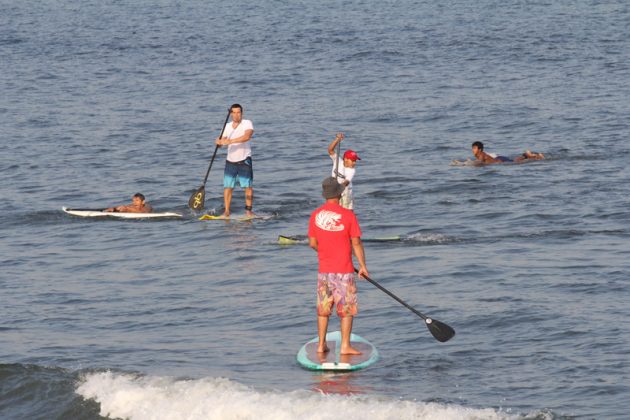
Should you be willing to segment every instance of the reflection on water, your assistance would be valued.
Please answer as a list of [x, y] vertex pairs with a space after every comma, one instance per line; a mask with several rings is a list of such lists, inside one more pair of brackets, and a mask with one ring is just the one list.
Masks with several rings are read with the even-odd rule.
[[368, 394], [374, 391], [372, 388], [361, 383], [361, 375], [355, 372], [343, 373], [333, 373], [326, 372], [322, 373], [313, 374], [313, 382], [311, 390], [326, 394], [353, 395], [364, 394]]

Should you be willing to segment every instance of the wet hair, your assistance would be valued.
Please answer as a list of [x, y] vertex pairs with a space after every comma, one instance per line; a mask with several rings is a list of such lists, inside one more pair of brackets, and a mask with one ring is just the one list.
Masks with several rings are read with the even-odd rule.
[[476, 142], [472, 143], [472, 147], [476, 147], [481, 151], [483, 151], [484, 147], [483, 143], [479, 141], [474, 141]]
[[137, 197], [141, 199], [143, 201], [145, 201], [145, 197], [144, 195], [140, 193], [135, 193], [133, 197]]
[[237, 103], [230, 105], [230, 111], [231, 111], [236, 108], [240, 109], [241, 113], [243, 112], [243, 109], [241, 105]]

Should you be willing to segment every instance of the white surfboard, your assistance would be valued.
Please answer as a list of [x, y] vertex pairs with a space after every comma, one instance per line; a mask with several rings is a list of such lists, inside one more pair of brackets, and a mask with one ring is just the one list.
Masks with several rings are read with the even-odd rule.
[[73, 209], [62, 206], [62, 210], [66, 213], [74, 216], [85, 217], [109, 217], [131, 219], [156, 218], [180, 218], [183, 216], [177, 213], [167, 212], [142, 213], [120, 212], [106, 212], [102, 209]]
[[303, 367], [310, 370], [331, 371], [355, 371], [366, 367], [376, 362], [379, 358], [379, 353], [372, 343], [365, 339], [355, 334], [351, 334], [351, 346], [362, 352], [361, 355], [340, 355], [341, 334], [339, 330], [333, 332], [328, 332], [326, 336], [326, 341], [330, 351], [326, 353], [317, 353], [318, 338], [316, 337], [304, 344], [297, 354], [297, 362]]

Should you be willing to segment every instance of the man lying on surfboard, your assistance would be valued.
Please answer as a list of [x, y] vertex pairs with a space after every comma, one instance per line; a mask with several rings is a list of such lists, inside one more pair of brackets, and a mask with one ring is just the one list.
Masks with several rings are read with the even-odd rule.
[[140, 213], [151, 213], [153, 210], [151, 205], [145, 202], [145, 196], [140, 193], [135, 193], [132, 198], [132, 203], [129, 205], [124, 205], [112, 207], [108, 208], [103, 211], [107, 212], [117, 212]]
[[498, 155], [493, 156], [485, 152], [483, 143], [479, 141], [475, 141], [472, 145], [472, 152], [477, 162], [481, 164], [488, 164], [512, 162], [522, 162], [528, 160], [540, 160], [545, 158], [543, 154], [541, 153], [532, 152], [527, 149], [523, 154], [512, 159], [504, 156]]
[[325, 204], [314, 211], [310, 216], [308, 234], [310, 247], [317, 251], [319, 264], [318, 270], [317, 301], [318, 327], [318, 353], [325, 353], [329, 351], [326, 341], [328, 323], [334, 304], [341, 323], [341, 339], [340, 354], [345, 355], [362, 354], [350, 345], [353, 317], [357, 312], [357, 301], [354, 271], [352, 256], [353, 250], [359, 264], [359, 277], [369, 275], [366, 265], [359, 224], [354, 212], [341, 206], [340, 201], [344, 187], [333, 177], [326, 177], [322, 184], [323, 196], [326, 200]]

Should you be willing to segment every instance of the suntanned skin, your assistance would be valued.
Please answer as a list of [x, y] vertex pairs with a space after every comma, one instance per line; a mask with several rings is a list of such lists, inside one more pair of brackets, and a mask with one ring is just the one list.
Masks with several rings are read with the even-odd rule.
[[[329, 144], [328, 148], [328, 152], [331, 157], [335, 155], [335, 148], [338, 144], [340, 142], [345, 138], [344, 134], [340, 132], [336, 136], [334, 140]], [[357, 162], [355, 160], [347, 159], [343, 159], [343, 163], [344, 167], [353, 168], [355, 167]], [[343, 185], [345, 186], [349, 185], [349, 181], [344, 180]]]
[[486, 153], [478, 147], [476, 146], [472, 146], [472, 152], [477, 161], [481, 163], [487, 164], [496, 163], [501, 163], [503, 162], [499, 159], [494, 158]]
[[[474, 145], [472, 147], [472, 152], [476, 159], [480, 164], [485, 164], [504, 163], [502, 160], [495, 158], [486, 153], [480, 148]], [[522, 155], [517, 157], [512, 160], [515, 162], [521, 162], [529, 160], [540, 160], [545, 159], [544, 153], [537, 153], [526, 150]]]
[[[340, 354], [345, 355], [357, 355], [362, 353], [351, 346], [350, 339], [352, 329], [353, 317], [350, 315], [340, 319], [342, 337], [340, 349]], [[369, 275], [366, 265], [364, 249], [360, 237], [353, 237], [351, 240], [353, 252], [359, 263], [359, 267], [358, 274], [359, 278], [368, 277]], [[325, 353], [330, 350], [326, 343], [326, 335], [329, 318], [328, 316], [318, 316], [318, 334], [319, 340], [317, 353]], [[316, 251], [318, 250], [318, 243], [317, 239], [313, 237], [309, 237], [309, 246]], [[340, 196], [326, 200], [327, 203], [332, 203], [339, 204]]]
[[531, 150], [526, 150], [523, 154], [523, 155], [519, 156], [514, 159], [515, 162], [521, 162], [527, 160], [540, 160], [545, 159], [544, 153], [539, 153], [529, 151]]
[[[244, 143], [250, 140], [255, 130], [246, 130], [242, 136], [236, 138], [228, 139], [227, 137], [219, 138], [214, 141], [217, 146], [223, 146], [240, 143]], [[226, 218], [230, 216], [230, 210], [233, 188], [224, 188], [224, 204], [225, 210], [223, 214]], [[232, 126], [235, 130], [242, 121], [242, 112], [240, 108], [236, 107], [231, 109], [230, 113], [232, 120]], [[247, 207], [252, 207], [253, 203], [253, 188], [251, 187], [244, 188], [245, 196], [245, 202]], [[246, 210], [246, 215], [250, 217], [254, 216], [253, 211]]]
[[109, 208], [105, 209], [105, 212], [119, 212], [142, 213], [149, 213], [153, 210], [151, 206], [139, 197], [135, 196], [132, 199], [132, 204], [128, 205], [123, 205]]

